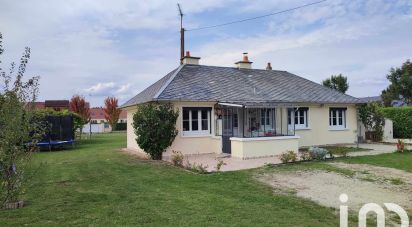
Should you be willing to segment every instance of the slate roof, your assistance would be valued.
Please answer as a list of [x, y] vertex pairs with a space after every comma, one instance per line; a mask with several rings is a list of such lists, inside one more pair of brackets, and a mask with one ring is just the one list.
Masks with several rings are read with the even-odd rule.
[[223, 67], [199, 65], [182, 65], [122, 105], [122, 107], [126, 107], [151, 101], [208, 101], [238, 103], [266, 103], [270, 102], [283, 103], [310, 103], [347, 104], [364, 103], [360, 99], [344, 94], [288, 72], [286, 71], [251, 69], [240, 69], [233, 67]]

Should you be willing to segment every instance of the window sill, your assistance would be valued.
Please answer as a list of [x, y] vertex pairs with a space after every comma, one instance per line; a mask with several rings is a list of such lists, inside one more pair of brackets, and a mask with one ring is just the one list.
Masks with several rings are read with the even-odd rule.
[[311, 128], [295, 128], [295, 131], [300, 131], [307, 130], [311, 130]]
[[233, 137], [230, 138], [231, 141], [239, 141], [243, 142], [250, 141], [257, 141], [274, 140], [285, 140], [298, 139], [301, 137], [299, 136], [274, 136], [272, 137], [253, 137], [249, 138]]
[[209, 134], [187, 134], [185, 135], [181, 134], [181, 137], [185, 138], [189, 138], [204, 137], [210, 137], [213, 135]]
[[329, 128], [329, 131], [348, 131], [351, 129], [347, 128]]

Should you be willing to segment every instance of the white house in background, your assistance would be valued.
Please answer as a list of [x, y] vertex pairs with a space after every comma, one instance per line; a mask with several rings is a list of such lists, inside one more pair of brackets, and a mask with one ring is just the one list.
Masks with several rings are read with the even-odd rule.
[[237, 157], [245, 159], [278, 155], [288, 150], [297, 151], [300, 146], [356, 143], [358, 126], [356, 105], [362, 103], [361, 100], [325, 87], [316, 83], [285, 71], [272, 70], [269, 62], [267, 69], [252, 69], [252, 63], [245, 52], [242, 60], [235, 63], [236, 67], [226, 67], [199, 65], [199, 58], [190, 56], [188, 52], [183, 60], [184, 64], [175, 69], [121, 106], [127, 113], [127, 149], [141, 151], [135, 140], [136, 137], [131, 126], [133, 116], [140, 104], [151, 102], [171, 102], [180, 113], [176, 125], [179, 132], [172, 145], [167, 151], [177, 150], [185, 154], [220, 153], [228, 153], [233, 157]]
[[[109, 125], [107, 120], [105, 118], [105, 113], [103, 108], [101, 107], [94, 107], [89, 109], [90, 115], [90, 123], [84, 125], [83, 130], [84, 133], [98, 133], [111, 132], [112, 130], [111, 126]], [[118, 124], [119, 123], [127, 123], [127, 112], [124, 110], [122, 110], [119, 116]]]

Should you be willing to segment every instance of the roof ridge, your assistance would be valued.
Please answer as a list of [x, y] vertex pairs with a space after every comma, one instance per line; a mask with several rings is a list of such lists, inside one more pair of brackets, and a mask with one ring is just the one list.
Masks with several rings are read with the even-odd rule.
[[[200, 65], [192, 64], [188, 64], [186, 65], [193, 66], [207, 67], [220, 68], [236, 69], [240, 69], [236, 67], [225, 66], [221, 66], [207, 65]], [[287, 72], [286, 70], [282, 70], [272, 69], [273, 70], [259, 69], [252, 68], [250, 69], [243, 68], [240, 70], [250, 71], [248, 70], [252, 71], [257, 70], [262, 71], [266, 71], [271, 72], [269, 71], [280, 72]]]
[[167, 87], [174, 79], [176, 76], [181, 70], [185, 65], [186, 64], [183, 64], [181, 65], [177, 68], [173, 74], [159, 90], [153, 97], [152, 99], [156, 100]]

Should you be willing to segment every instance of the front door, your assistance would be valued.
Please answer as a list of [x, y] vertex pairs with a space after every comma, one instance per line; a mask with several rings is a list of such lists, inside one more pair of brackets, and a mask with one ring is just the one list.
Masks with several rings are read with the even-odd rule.
[[230, 154], [231, 152], [231, 143], [230, 139], [233, 135], [233, 109], [229, 108], [224, 108], [222, 111], [222, 149], [223, 153], [227, 153]]

